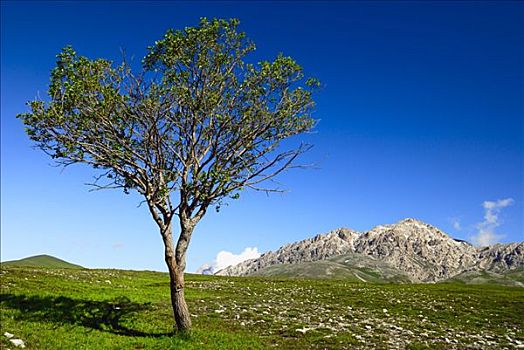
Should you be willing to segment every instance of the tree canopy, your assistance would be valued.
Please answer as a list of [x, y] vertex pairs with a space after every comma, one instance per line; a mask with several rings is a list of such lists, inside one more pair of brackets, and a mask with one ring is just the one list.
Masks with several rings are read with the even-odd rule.
[[149, 47], [140, 72], [135, 73], [125, 58], [120, 64], [104, 59], [90, 59], [80, 55], [70, 46], [64, 48], [57, 56], [56, 68], [52, 69], [47, 101], [39, 99], [29, 102], [30, 112], [19, 115], [31, 139], [60, 164], [86, 163], [101, 171], [93, 185], [99, 188], [121, 188], [125, 191], [135, 190], [142, 194], [154, 219], [159, 226], [167, 249], [173, 216], [178, 216], [181, 232], [175, 249], [174, 266], [178, 272], [185, 270], [185, 253], [193, 228], [212, 204], [218, 206], [227, 197], [237, 198], [240, 190], [247, 188], [274, 190], [258, 186], [293, 165], [297, 156], [309, 148], [303, 144], [288, 150], [279, 150], [283, 139], [311, 130], [315, 123], [311, 115], [314, 105], [311, 93], [320, 83], [315, 79], [305, 77], [301, 66], [291, 58], [280, 54], [274, 60], [251, 63], [245, 58], [256, 46], [238, 28], [239, 20], [202, 19], [197, 27], [188, 27], [182, 30], [168, 30], [162, 38]]

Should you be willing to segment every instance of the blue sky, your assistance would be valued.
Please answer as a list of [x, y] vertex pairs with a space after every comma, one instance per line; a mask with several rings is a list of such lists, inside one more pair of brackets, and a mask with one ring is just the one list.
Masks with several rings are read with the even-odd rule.
[[278, 179], [290, 192], [267, 196], [262, 193], [248, 193], [217, 213], [210, 212], [197, 228], [188, 253], [188, 271], [195, 271], [201, 264], [212, 261], [220, 250], [238, 254], [247, 247], [255, 247], [261, 252], [343, 226], [366, 231], [374, 226], [414, 217], [435, 225], [456, 238], [471, 240], [487, 227], [499, 242], [523, 241], [524, 143], [524, 6], [517, 2], [315, 2], [311, 1], [271, 2], [55, 2], [1, 1], [1, 258], [5, 261], [45, 252], [88, 267], [104, 267], [164, 270], [162, 242], [152, 219], [138, 196], [114, 191], [89, 192], [84, 183], [92, 181], [92, 170], [80, 165], [63, 170], [50, 166], [52, 160], [32, 146], [15, 115], [26, 111], [25, 102], [45, 93], [56, 54], [69, 43], [83, 56], [119, 59], [121, 47], [139, 63], [147, 48], [168, 29], [196, 25], [200, 17], [240, 18], [241, 28], [258, 46], [251, 60], [272, 59], [280, 52], [295, 58], [309, 74], [318, 77], [325, 86], [317, 95], [316, 119], [320, 119], [314, 133], [299, 138], [315, 146], [301, 161], [316, 164], [316, 169], [289, 171]]

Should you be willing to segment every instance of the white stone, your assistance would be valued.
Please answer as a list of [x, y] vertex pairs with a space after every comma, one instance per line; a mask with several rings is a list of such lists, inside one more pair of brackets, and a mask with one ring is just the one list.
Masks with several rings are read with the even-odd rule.
[[304, 328], [296, 329], [296, 331], [301, 333], [304, 334], [308, 331], [312, 329], [305, 327]]
[[14, 345], [17, 347], [24, 348], [25, 348], [25, 345], [23, 340], [19, 339], [10, 339], [9, 341]]

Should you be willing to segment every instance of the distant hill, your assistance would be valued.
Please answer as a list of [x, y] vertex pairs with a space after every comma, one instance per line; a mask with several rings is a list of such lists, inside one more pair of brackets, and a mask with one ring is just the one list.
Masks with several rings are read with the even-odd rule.
[[26, 266], [33, 267], [56, 268], [61, 268], [79, 269], [83, 268], [82, 266], [70, 263], [52, 256], [46, 255], [39, 255], [25, 258], [18, 260], [7, 261], [0, 264], [3, 266]]

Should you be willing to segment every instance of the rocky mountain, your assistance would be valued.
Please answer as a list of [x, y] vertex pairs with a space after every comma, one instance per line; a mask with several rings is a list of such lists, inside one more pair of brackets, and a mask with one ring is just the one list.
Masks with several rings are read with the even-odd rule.
[[[435, 227], [415, 219], [410, 218], [391, 225], [381, 225], [363, 233], [344, 228], [339, 229], [298, 242], [288, 244], [273, 252], [264, 253], [258, 259], [252, 259], [216, 272], [217, 275], [241, 276], [250, 275], [276, 274], [277, 269], [268, 270], [269, 267], [288, 264], [298, 264], [325, 260], [346, 254], [352, 254], [356, 257], [369, 258], [379, 261], [407, 276], [413, 282], [435, 282], [445, 280], [466, 272], [481, 271], [491, 271], [495, 273], [524, 268], [524, 243], [499, 244], [483, 248], [477, 248], [466, 242], [454, 239]], [[353, 259], [354, 264], [358, 260]]]
[[265, 267], [281, 264], [293, 264], [321, 260], [338, 255], [350, 253], [354, 251], [353, 243], [360, 234], [357, 232], [346, 228], [342, 228], [330, 232], [326, 234], [320, 234], [312, 238], [286, 245], [273, 252], [272, 251], [262, 254], [259, 258], [248, 260], [236, 265], [228, 267], [216, 273], [218, 275], [239, 276], [251, 274]]
[[466, 242], [453, 239], [435, 227], [414, 219], [405, 219], [396, 224], [379, 226], [359, 236], [355, 243], [355, 251], [365, 255], [370, 255], [389, 263], [395, 267], [411, 276], [414, 281], [433, 282], [448, 278], [463, 271], [475, 263], [475, 247]]
[[480, 270], [488, 270], [496, 272], [502, 272], [519, 268], [524, 267], [524, 242], [521, 243], [497, 244], [479, 249], [476, 255]]

